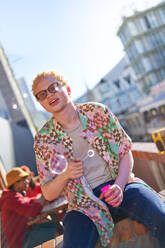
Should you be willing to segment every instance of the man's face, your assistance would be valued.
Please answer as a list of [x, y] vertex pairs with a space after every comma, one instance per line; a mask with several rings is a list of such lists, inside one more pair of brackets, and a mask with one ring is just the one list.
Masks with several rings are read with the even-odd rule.
[[25, 191], [26, 191], [29, 185], [29, 179], [26, 177], [25, 177], [21, 179], [15, 183], [15, 187], [16, 191], [20, 192]]
[[70, 101], [70, 96], [69, 98], [70, 90], [69, 86], [62, 85], [62, 83], [58, 81], [58, 80], [51, 76], [48, 76], [43, 79], [40, 79], [36, 84], [34, 88], [34, 93], [37, 97], [37, 99], [44, 109], [53, 114], [54, 115], [59, 112], [61, 112]]

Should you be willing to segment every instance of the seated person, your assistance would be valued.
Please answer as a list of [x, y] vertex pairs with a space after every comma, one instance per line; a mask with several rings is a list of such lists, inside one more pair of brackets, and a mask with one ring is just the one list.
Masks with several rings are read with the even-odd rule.
[[29, 197], [34, 197], [38, 195], [38, 194], [42, 194], [41, 187], [40, 188], [40, 184], [41, 183], [37, 182], [37, 177], [34, 177], [34, 172], [32, 172], [28, 166], [24, 165], [22, 165], [21, 168], [22, 169], [29, 174], [29, 178], [28, 176], [29, 181], [29, 185], [27, 189], [26, 190], [26, 196]]
[[[34, 172], [30, 170], [30, 169], [28, 166], [24, 165], [22, 165], [21, 168], [22, 169], [30, 175], [28, 177], [29, 181], [29, 185], [26, 190], [25, 195], [28, 197], [33, 197], [37, 198], [43, 195], [41, 189], [41, 187], [39, 181], [39, 177], [34, 177]], [[60, 220], [61, 222], [63, 218], [65, 213], [65, 210], [59, 210], [57, 214], [51, 214], [51, 217], [54, 222], [56, 226], [56, 231], [58, 236], [59, 235], [63, 234], [63, 227], [60, 223]], [[52, 208], [52, 204], [55, 204], [55, 202], [53, 200], [52, 203], [48, 204], [44, 209], [46, 211], [50, 210]], [[64, 196], [60, 196], [56, 201], [56, 205], [58, 201], [58, 203], [59, 203], [64, 200]]]
[[35, 246], [39, 245], [55, 237], [55, 224], [52, 222], [37, 224], [33, 225], [30, 229], [26, 224], [30, 217], [34, 217], [39, 214], [43, 207], [46, 201], [43, 197], [38, 199], [23, 196], [22, 192], [26, 190], [29, 184], [28, 178], [29, 174], [18, 167], [11, 170], [6, 176], [7, 185], [7, 189], [4, 189], [2, 195], [0, 199], [0, 204], [1, 218], [3, 230], [8, 247], [9, 248], [31, 248]]
[[[148, 185], [132, 173], [134, 163], [131, 148], [132, 144], [130, 139], [121, 126], [118, 120], [111, 111], [103, 104], [91, 102], [79, 104], [74, 104], [71, 98], [71, 89], [66, 79], [61, 75], [54, 71], [44, 71], [35, 77], [32, 87], [33, 93], [37, 100], [44, 109], [52, 114], [52, 116], [37, 133], [34, 140], [34, 148], [36, 157], [36, 161], [43, 194], [48, 201], [58, 198], [63, 191], [68, 202], [68, 211], [63, 220], [64, 226], [64, 235], [63, 248], [68, 248], [77, 247], [82, 248], [87, 247], [94, 248], [99, 238], [103, 247], [107, 247], [110, 243], [113, 235], [114, 224], [119, 218], [128, 217], [142, 224], [150, 230], [153, 236], [157, 238], [161, 248], [165, 248], [165, 205], [157, 193], [152, 190]], [[54, 173], [65, 164], [66, 159], [68, 162], [66, 170], [61, 173]]]

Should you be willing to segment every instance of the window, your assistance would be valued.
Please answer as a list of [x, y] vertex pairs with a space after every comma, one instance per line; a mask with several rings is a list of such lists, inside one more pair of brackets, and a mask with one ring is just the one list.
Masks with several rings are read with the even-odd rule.
[[129, 75], [125, 76], [124, 78], [129, 85], [131, 85], [131, 76]]
[[119, 36], [120, 38], [124, 46], [125, 46], [125, 45], [127, 41], [127, 39], [124, 34], [123, 31], [119, 34]]
[[143, 40], [137, 39], [139, 40], [135, 40], [135, 45], [136, 51], [140, 54], [144, 52], [145, 50], [144, 45], [142, 41]]
[[161, 29], [159, 32], [159, 39], [161, 40], [161, 44], [165, 44], [165, 29]]
[[131, 36], [130, 31], [127, 25], [123, 28], [121, 35], [120, 33], [120, 36], [122, 40], [123, 44], [127, 44], [126, 43], [129, 39]]
[[128, 61], [129, 62], [130, 60], [130, 63], [133, 59], [133, 57], [131, 52], [128, 48], [126, 52], [127, 53]]
[[151, 116], [153, 117], [157, 116], [158, 112], [156, 108], [153, 108], [149, 111], [151, 111]]
[[157, 46], [164, 44], [165, 44], [164, 33], [161, 31], [155, 33], [155, 37], [157, 44]]
[[138, 52], [137, 47], [136, 49], [135, 43], [132, 43], [127, 50], [128, 55], [130, 59], [131, 60], [132, 60], [137, 57], [139, 53]]
[[144, 17], [140, 17], [139, 20], [142, 30], [142, 31], [146, 31], [151, 28], [151, 26], [147, 17], [148, 16], [142, 16]]
[[159, 82], [159, 80], [156, 74], [154, 73], [150, 73], [146, 78], [146, 82], [148, 87], [155, 85]]
[[143, 59], [142, 57], [142, 61], [145, 71], [147, 72], [153, 69], [153, 67], [151, 61], [148, 57], [144, 57]]
[[149, 28], [152, 27], [153, 28], [159, 26], [159, 23], [154, 13], [153, 12], [149, 12], [151, 13], [147, 14], [146, 20], [147, 20], [150, 26]]
[[136, 75], [140, 74], [139, 73], [137, 66], [137, 64], [135, 64], [134, 66], [133, 64], [133, 69]]
[[142, 61], [138, 61], [138, 62], [135, 63], [137, 64], [134, 64], [133, 68], [136, 74], [136, 75], [144, 73], [144, 69], [145, 71], [143, 63], [140, 62]]
[[165, 105], [162, 105], [158, 108], [160, 109], [160, 113], [165, 114]]
[[164, 24], [165, 22], [165, 9], [162, 9], [158, 10], [158, 13], [161, 19], [161, 23]]
[[146, 37], [148, 45], [148, 50], [155, 48], [157, 46], [156, 41], [153, 34], [152, 34], [150, 35], [149, 35]]
[[165, 79], [165, 69], [161, 69], [161, 71], [160, 71], [162, 79]]
[[128, 21], [128, 28], [130, 31], [131, 35], [137, 35], [138, 34], [138, 30], [135, 22], [130, 21], [129, 23]]
[[120, 88], [120, 80], [117, 80], [113, 81], [113, 82], [119, 90]]
[[135, 56], [134, 55], [132, 51], [131, 45], [127, 50], [127, 54], [131, 62], [133, 60]]
[[153, 54], [155, 60], [157, 65], [157, 69], [158, 68], [164, 65], [165, 63], [165, 58], [164, 58], [162, 53], [161, 52], [157, 52]]
[[150, 115], [149, 111], [144, 111], [143, 115], [144, 119], [144, 120], [146, 123], [150, 122]]

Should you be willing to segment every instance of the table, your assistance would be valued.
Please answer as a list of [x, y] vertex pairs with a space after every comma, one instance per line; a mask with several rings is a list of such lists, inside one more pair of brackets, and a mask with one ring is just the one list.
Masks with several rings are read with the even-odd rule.
[[49, 221], [51, 217], [51, 220], [55, 223], [56, 227], [56, 230], [59, 235], [63, 234], [63, 227], [60, 222], [58, 215], [61, 210], [64, 214], [66, 212], [68, 205], [68, 203], [65, 199], [58, 204], [55, 204], [58, 202], [51, 203], [43, 208], [41, 213], [39, 214], [35, 217], [30, 219], [27, 223], [28, 226], [30, 226], [34, 224], [38, 224], [42, 222], [46, 219], [48, 220], [48, 216], [49, 218], [50, 216]]

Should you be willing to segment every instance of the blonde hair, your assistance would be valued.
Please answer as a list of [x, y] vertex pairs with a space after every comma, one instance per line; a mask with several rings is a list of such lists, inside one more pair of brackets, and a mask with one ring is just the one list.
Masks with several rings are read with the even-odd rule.
[[36, 75], [37, 76], [33, 79], [32, 90], [32, 91], [35, 96], [34, 91], [35, 86], [40, 80], [45, 79], [45, 78], [50, 76], [54, 78], [58, 81], [62, 82], [64, 85], [68, 85], [68, 80], [65, 79], [63, 75], [58, 73], [55, 71], [46, 71], [42, 72]]

